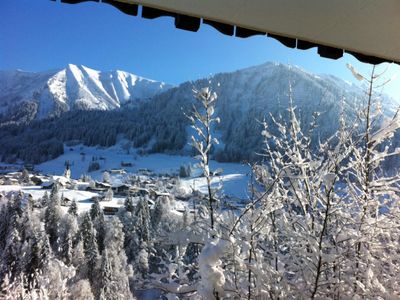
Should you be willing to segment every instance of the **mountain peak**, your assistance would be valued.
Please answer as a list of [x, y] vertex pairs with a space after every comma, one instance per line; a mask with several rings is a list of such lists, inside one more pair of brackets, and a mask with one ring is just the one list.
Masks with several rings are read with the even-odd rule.
[[16, 106], [17, 103], [33, 102], [37, 104], [38, 111], [36, 115], [39, 119], [62, 111], [67, 111], [73, 109], [108, 110], [118, 108], [125, 102], [130, 101], [146, 100], [172, 87], [171, 85], [144, 78], [127, 72], [118, 70], [105, 72], [96, 70], [86, 66], [70, 63], [63, 69], [42, 72], [8, 71], [2, 71], [0, 83], [0, 113], [7, 113], [8, 109]]

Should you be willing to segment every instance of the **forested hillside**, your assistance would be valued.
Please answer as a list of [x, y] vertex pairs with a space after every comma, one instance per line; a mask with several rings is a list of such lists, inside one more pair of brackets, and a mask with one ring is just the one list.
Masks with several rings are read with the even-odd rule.
[[[218, 93], [218, 100], [216, 110], [222, 121], [213, 128], [222, 143], [214, 149], [213, 155], [219, 161], [253, 161], [260, 158], [257, 154], [262, 150], [262, 142], [259, 136], [262, 121], [271, 122], [271, 116], [288, 120], [289, 82], [292, 90], [294, 104], [299, 115], [300, 124], [304, 132], [311, 130], [312, 147], [316, 146], [319, 140], [327, 138], [339, 128], [338, 117], [342, 112], [347, 119], [355, 120], [356, 113], [365, 100], [365, 95], [362, 89], [329, 75], [317, 76], [295, 67], [282, 64], [267, 63], [262, 65], [241, 70], [231, 73], [221, 73], [207, 79], [184, 83], [177, 87], [156, 95], [150, 100], [135, 106], [125, 105], [119, 109], [108, 111], [87, 111], [77, 110], [65, 113], [60, 116], [42, 120], [28, 121], [28, 125], [3, 122], [0, 133], [3, 146], [0, 151], [3, 160], [12, 162], [19, 158], [36, 163], [50, 159], [62, 153], [62, 143], [73, 140], [82, 142], [87, 145], [113, 146], [119, 137], [127, 138], [132, 141], [132, 146], [148, 152], [162, 152], [183, 153], [192, 133], [184, 113], [190, 111], [193, 104], [192, 89], [209, 85]], [[384, 123], [386, 117], [393, 116], [397, 104], [388, 99], [382, 97], [382, 106], [385, 114], [374, 126], [379, 126]], [[393, 146], [399, 145], [399, 139], [395, 138], [392, 142]], [[273, 134], [278, 134], [278, 128], [271, 128]], [[311, 128], [311, 123], [317, 126]]]

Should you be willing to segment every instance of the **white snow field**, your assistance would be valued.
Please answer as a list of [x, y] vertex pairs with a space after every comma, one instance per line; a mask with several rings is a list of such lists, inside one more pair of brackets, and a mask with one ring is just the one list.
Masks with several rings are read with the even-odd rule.
[[[41, 173], [52, 175], [59, 175], [63, 174], [65, 167], [65, 162], [69, 161], [71, 165], [71, 177], [77, 179], [83, 174], [89, 175], [95, 180], [101, 180], [103, 172], [112, 169], [124, 169], [128, 173], [137, 173], [142, 169], [147, 169], [157, 174], [178, 174], [180, 166], [185, 165], [190, 165], [195, 166], [197, 162], [194, 158], [187, 156], [160, 154], [152, 154], [141, 156], [137, 154], [135, 150], [131, 150], [129, 155], [125, 151], [121, 149], [121, 143], [109, 148], [91, 147], [80, 145], [69, 147], [65, 146], [65, 153], [59, 157], [36, 166], [35, 169]], [[211, 170], [223, 169], [222, 175], [214, 177], [213, 184], [215, 187], [222, 183], [222, 192], [230, 196], [241, 199], [247, 198], [247, 189], [250, 176], [250, 168], [246, 165], [235, 163], [220, 163], [215, 161], [211, 161]], [[195, 168], [193, 173], [193, 177], [181, 179], [181, 188], [188, 191], [192, 188], [206, 193], [206, 188], [205, 179], [199, 176], [201, 172]], [[88, 172], [88, 167], [94, 157], [100, 165], [100, 170], [92, 172]], [[112, 174], [112, 179], [115, 183], [125, 175], [116, 175]], [[126, 163], [131, 163], [133, 167], [121, 167], [121, 162]]]
[[[93, 203], [90, 199], [94, 197], [99, 195], [96, 193], [85, 191], [65, 189], [60, 189], [59, 193], [65, 197], [69, 199], [75, 199], [78, 205], [78, 211], [83, 212], [89, 210]], [[10, 192], [17, 192], [21, 191], [23, 193], [27, 196], [31, 195], [34, 200], [37, 200], [43, 197], [47, 190], [48, 195], [51, 190], [44, 189], [40, 186], [30, 186], [8, 185], [0, 185], [0, 193], [3, 192], [6, 194]], [[101, 202], [100, 203], [101, 206], [118, 207], [123, 204], [123, 199], [119, 198], [113, 198], [113, 201]], [[65, 211], [69, 207], [64, 207]]]

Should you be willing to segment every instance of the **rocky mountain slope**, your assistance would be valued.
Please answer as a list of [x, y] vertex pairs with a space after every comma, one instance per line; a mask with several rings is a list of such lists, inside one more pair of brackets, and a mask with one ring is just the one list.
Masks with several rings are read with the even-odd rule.
[[[192, 89], [210, 86], [218, 95], [216, 112], [222, 121], [214, 130], [221, 143], [214, 151], [215, 158], [221, 161], [251, 161], [259, 159], [258, 153], [262, 150], [261, 121], [271, 122], [271, 116], [286, 118], [290, 91], [303, 129], [307, 131], [314, 116], [314, 112], [318, 112], [317, 127], [313, 132], [314, 143], [327, 138], [339, 128], [339, 115], [343, 109], [349, 122], [355, 122], [355, 117], [365, 103], [365, 94], [362, 88], [330, 75], [315, 75], [294, 66], [274, 63], [266, 63], [261, 65], [240, 70], [234, 72], [217, 74], [210, 78], [185, 83], [162, 92], [158, 88], [149, 101], [142, 101], [140, 105], [121, 105], [139, 93], [129, 92], [129, 89], [117, 89], [111, 80], [101, 81], [105, 73], [97, 73], [100, 79], [90, 84], [86, 82], [85, 86], [92, 87], [89, 94], [87, 89], [66, 89], [78, 91], [74, 96], [65, 97], [60, 94], [57, 99], [75, 99], [75, 103], [86, 103], [88, 108], [97, 110], [73, 110], [54, 118], [37, 120], [27, 125], [13, 126], [9, 124], [0, 126], [0, 138], [3, 142], [3, 148], [0, 152], [4, 160], [21, 158], [33, 160], [37, 162], [47, 160], [63, 151], [62, 143], [73, 140], [92, 146], [97, 145], [107, 147], [115, 144], [120, 136], [131, 140], [133, 146], [147, 152], [190, 153], [189, 138], [192, 132], [183, 112], [190, 113], [194, 102]], [[399, 104], [384, 96], [381, 100], [384, 113], [383, 118], [392, 116]], [[395, 137], [392, 144], [399, 147], [399, 138]], [[170, 87], [157, 83], [161, 90]], [[142, 98], [151, 94], [146, 88], [146, 94], [142, 94]], [[30, 149], [36, 149], [37, 153], [32, 154]], [[70, 104], [69, 100], [59, 101]], [[74, 67], [65, 73], [73, 72]], [[55, 149], [49, 155], [49, 149]], [[84, 82], [82, 78], [76, 82]], [[60, 87], [58, 91], [66, 90]], [[91, 78], [98, 78], [92, 74]], [[139, 87], [139, 83], [132, 86]]]
[[17, 120], [23, 117], [27, 120], [40, 119], [54, 115], [58, 115], [62, 112], [76, 109], [87, 110], [108, 110], [117, 108], [126, 103], [146, 100], [172, 87], [171, 85], [144, 78], [124, 71], [110, 71], [104, 72], [77, 65], [69, 64], [65, 69], [33, 73], [18, 70], [14, 71], [0, 71], [0, 115], [9, 120]]

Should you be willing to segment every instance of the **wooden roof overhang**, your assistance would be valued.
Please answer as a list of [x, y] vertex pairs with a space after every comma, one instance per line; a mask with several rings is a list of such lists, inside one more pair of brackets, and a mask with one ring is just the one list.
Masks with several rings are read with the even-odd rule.
[[142, 18], [153, 19], [165, 16], [174, 17], [176, 28], [197, 32], [202, 24], [206, 24], [226, 35], [244, 38], [256, 35], [264, 35], [277, 40], [288, 47], [303, 50], [315, 48], [320, 56], [333, 59], [337, 59], [348, 53], [365, 63], [378, 64], [382, 62], [391, 62], [400, 63], [400, 0], [249, 0], [101, 0], [60, 0], [64, 3], [75, 4], [89, 1], [106, 3], [112, 5], [124, 13], [134, 16], [138, 15], [138, 7], [142, 5], [141, 14]]

